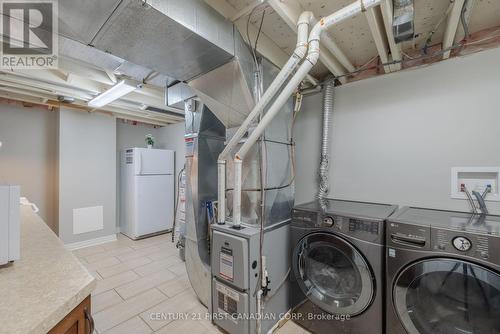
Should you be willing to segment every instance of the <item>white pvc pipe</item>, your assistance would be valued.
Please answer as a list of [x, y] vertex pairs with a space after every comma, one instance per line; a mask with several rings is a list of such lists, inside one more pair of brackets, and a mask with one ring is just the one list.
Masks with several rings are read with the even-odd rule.
[[262, 322], [262, 301], [261, 303], [263, 293], [262, 289], [259, 289], [257, 292], [256, 300], [257, 302], [257, 306], [256, 306], [258, 314], [257, 321], [257, 334], [261, 334]]
[[297, 25], [298, 31], [297, 44], [293, 54], [284, 66], [266, 91], [226, 146], [218, 158], [218, 223], [225, 223], [225, 190], [226, 184], [225, 180], [226, 166], [226, 159], [230, 153], [242, 138], [256, 118], [261, 114], [264, 109], [271, 101], [288, 78], [297, 67], [306, 54], [308, 47], [307, 38], [308, 40], [309, 23], [313, 18], [312, 12], [306, 11], [300, 15]]
[[309, 21], [313, 19], [313, 15], [312, 12], [305, 12], [300, 15], [297, 25], [298, 25], [298, 33], [296, 49], [285, 65], [283, 67], [264, 94], [231, 139], [219, 156], [219, 160], [225, 160], [232, 150], [242, 138], [248, 130], [253, 121], [256, 119], [273, 98], [292, 72], [293, 72], [300, 62], [306, 55], [308, 47], [308, 41]]
[[[241, 200], [242, 178], [242, 160], [235, 161], [234, 166], [234, 170], [235, 180], [239, 180], [239, 182], [235, 183], [234, 187], [233, 206], [233, 227], [239, 227], [241, 222]], [[234, 208], [238, 208], [238, 210], [234, 210]]]
[[[252, 133], [236, 154], [234, 160], [235, 164], [242, 164], [243, 160], [250, 149], [262, 134], [268, 125], [293, 93], [300, 83], [306, 76], [319, 59], [319, 44], [322, 32], [334, 25], [379, 4], [381, 0], [359, 0], [320, 20], [312, 29], [309, 36], [309, 51], [306, 59], [299, 68], [294, 76], [290, 79], [288, 83]], [[235, 171], [235, 190], [233, 200], [233, 224], [237, 226], [241, 225], [241, 173], [238, 175]]]
[[[226, 161], [224, 160], [218, 160], [218, 198], [218, 207], [217, 205], [218, 213], [218, 223], [224, 223], [225, 217], [226, 205], [225, 200], [226, 172], [225, 174], [226, 168]], [[221, 217], [223, 218], [221, 221]]]

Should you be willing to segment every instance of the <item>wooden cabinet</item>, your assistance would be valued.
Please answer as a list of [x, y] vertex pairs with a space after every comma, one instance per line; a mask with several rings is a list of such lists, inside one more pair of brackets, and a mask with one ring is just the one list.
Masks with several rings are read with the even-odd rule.
[[81, 303], [62, 320], [51, 330], [50, 329], [49, 334], [92, 334], [94, 327], [94, 323], [91, 314], [91, 297], [89, 296]]

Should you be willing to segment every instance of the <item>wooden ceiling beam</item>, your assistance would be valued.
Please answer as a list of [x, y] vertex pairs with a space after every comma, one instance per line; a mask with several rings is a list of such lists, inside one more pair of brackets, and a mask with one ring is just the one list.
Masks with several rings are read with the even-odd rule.
[[[385, 32], [385, 29], [379, 7], [374, 7], [369, 9], [365, 12], [365, 16], [367, 20], [378, 53], [381, 61], [383, 64], [387, 64], [389, 62], [387, 42], [387, 36]], [[385, 73], [391, 72], [391, 69], [389, 65], [385, 65], [384, 68]]]
[[401, 70], [402, 66], [400, 62], [402, 61], [402, 53], [400, 45], [395, 42], [392, 24], [393, 24], [393, 7], [392, 0], [382, 0], [380, 5], [380, 9], [389, 47], [390, 53], [389, 57], [389, 61], [394, 62], [399, 62], [388, 66], [391, 72], [397, 71]]
[[464, 5], [465, 0], [455, 0], [452, 6], [453, 6], [448, 16], [442, 45], [442, 49], [446, 50], [443, 55], [443, 59], [448, 59], [451, 54], [451, 50], [447, 50], [453, 45], [457, 31], [458, 25], [460, 21], [461, 12]]

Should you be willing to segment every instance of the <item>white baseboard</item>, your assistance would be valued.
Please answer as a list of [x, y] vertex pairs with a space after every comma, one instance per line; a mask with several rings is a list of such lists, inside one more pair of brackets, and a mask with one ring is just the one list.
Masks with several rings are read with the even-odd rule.
[[117, 240], [116, 233], [111, 235], [97, 238], [78, 242], [73, 243], [65, 244], [66, 249], [70, 250], [71, 251], [82, 248], [98, 245], [105, 243], [111, 242]]

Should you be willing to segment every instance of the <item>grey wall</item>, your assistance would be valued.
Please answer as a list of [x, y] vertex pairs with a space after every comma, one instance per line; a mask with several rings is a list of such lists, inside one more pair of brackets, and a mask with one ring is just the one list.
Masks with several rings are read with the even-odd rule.
[[160, 128], [158, 134], [158, 141], [162, 148], [163, 148], [175, 151], [175, 155], [176, 183], [177, 187], [177, 178], [178, 174], [183, 167], [185, 162], [185, 145], [184, 141], [185, 125], [184, 121], [179, 123], [170, 125]]
[[146, 147], [145, 141], [145, 137], [147, 134], [151, 134], [156, 138], [155, 148], [162, 148], [160, 143], [158, 141], [159, 128], [152, 126], [139, 123], [137, 125], [126, 123], [120, 119], [116, 119], [117, 128], [116, 132], [117, 138], [117, 149], [118, 151], [122, 150], [126, 148], [135, 147]]
[[21, 184], [21, 193], [39, 207], [41, 216], [53, 231], [57, 232], [57, 196], [56, 181], [57, 175], [56, 171], [57, 157], [57, 112], [53, 112], [41, 107], [26, 108], [19, 103], [8, 103], [4, 100], [0, 106], [0, 141], [4, 144], [0, 150], [0, 183]]
[[[119, 206], [116, 194], [120, 192], [118, 156], [120, 150], [127, 147], [140, 147], [145, 145], [145, 135], [151, 133], [156, 139], [156, 147], [176, 150], [176, 175], [184, 166], [184, 122], [158, 129], [147, 125], [130, 125], [111, 117], [99, 114], [89, 114], [64, 108], [60, 113], [42, 108], [25, 108], [19, 103], [8, 103], [4, 100], [0, 106], [0, 141], [4, 144], [0, 151], [0, 183], [21, 184], [22, 194], [39, 206], [41, 216], [54, 231], [59, 233], [65, 243], [70, 243], [97, 238], [115, 233], [118, 220]], [[73, 235], [73, 209], [93, 206], [104, 206], [104, 230], [77, 235]]]
[[[500, 128], [500, 113], [498, 109], [498, 97], [500, 93], [500, 48], [458, 59], [454, 59], [420, 69], [400, 72], [339, 87], [336, 91], [336, 97], [331, 154], [332, 168], [330, 172], [330, 183], [333, 188], [331, 197], [458, 210], [469, 210], [467, 201], [450, 199], [451, 166], [500, 166], [499, 142]], [[301, 203], [313, 199], [316, 189], [317, 162], [319, 158], [321, 111], [321, 94], [304, 99], [305, 103], [296, 123], [295, 132], [297, 144], [297, 185], [296, 202]], [[496, 202], [486, 202], [492, 213], [500, 214], [500, 204]]]
[[[107, 115], [86, 113], [78, 111], [61, 109], [59, 127], [59, 236], [67, 244], [110, 235], [116, 233], [116, 118]], [[103, 205], [104, 213], [104, 226], [102, 230], [75, 235], [73, 233], [73, 209]]]

